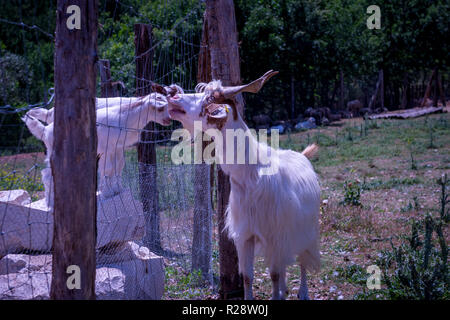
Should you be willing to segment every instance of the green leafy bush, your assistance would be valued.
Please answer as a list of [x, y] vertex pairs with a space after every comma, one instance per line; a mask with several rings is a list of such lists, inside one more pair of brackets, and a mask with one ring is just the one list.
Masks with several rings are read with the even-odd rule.
[[360, 206], [362, 205], [360, 199], [361, 194], [362, 190], [362, 185], [359, 180], [352, 181], [346, 180], [344, 183], [344, 198], [341, 204], [346, 205]]
[[0, 190], [6, 190], [21, 189], [25, 190], [30, 193], [38, 191], [43, 191], [44, 189], [43, 185], [38, 178], [39, 177], [34, 177], [27, 174], [21, 174], [17, 172], [13, 171], [9, 171], [4, 169], [0, 169]]
[[447, 226], [448, 222], [448, 210], [446, 207], [449, 202], [446, 190], [449, 181], [445, 175], [439, 182], [442, 188], [441, 195], [441, 202], [440, 217], [434, 219], [430, 214], [421, 220], [415, 220], [412, 222], [411, 233], [408, 237], [403, 237], [405, 241], [398, 246], [394, 246], [391, 242], [391, 250], [382, 251], [379, 263], [382, 268], [386, 288], [384, 292], [387, 298], [392, 299], [408, 299], [427, 300], [450, 299], [449, 284], [450, 278], [448, 272], [448, 248], [446, 239], [444, 235], [444, 230]]

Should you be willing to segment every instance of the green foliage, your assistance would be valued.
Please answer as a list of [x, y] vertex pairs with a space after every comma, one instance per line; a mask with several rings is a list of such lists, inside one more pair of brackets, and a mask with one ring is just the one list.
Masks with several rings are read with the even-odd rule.
[[419, 178], [415, 177], [413, 178], [409, 177], [405, 178], [398, 178], [394, 177], [383, 181], [382, 179], [378, 179], [372, 180], [368, 182], [365, 180], [361, 186], [362, 188], [363, 189], [367, 191], [371, 190], [384, 189], [391, 189], [400, 186], [409, 186], [423, 183], [423, 181]]
[[99, 54], [102, 59], [110, 59], [111, 73], [113, 81], [122, 81], [131, 95], [136, 85], [135, 81], [135, 64], [134, 23], [150, 23], [153, 28], [153, 44], [154, 53], [153, 68], [152, 72], [156, 81], [167, 84], [175, 82], [180, 84], [186, 89], [190, 89], [196, 78], [196, 69], [197, 59], [191, 59], [195, 54], [193, 46], [185, 46], [186, 42], [195, 44], [196, 52], [199, 46], [202, 27], [204, 6], [201, 2], [195, 0], [181, 1], [174, 0], [168, 1], [123, 1], [136, 10], [129, 9], [119, 15], [115, 10], [101, 12], [100, 20], [101, 27], [99, 33]]
[[[379, 68], [384, 70], [386, 90], [398, 91], [406, 78], [411, 84], [423, 81], [434, 67], [438, 66], [444, 82], [448, 82], [449, 60], [449, 36], [450, 4], [446, 1], [413, 0], [409, 3], [394, 1], [381, 4], [381, 30], [369, 30], [366, 25], [366, 8], [374, 3], [368, 0], [333, 0], [329, 1], [297, 0], [234, 0], [236, 13], [242, 81], [246, 82], [259, 77], [264, 70], [277, 69], [281, 73], [268, 83], [258, 95], [246, 95], [245, 117], [250, 120], [256, 114], [269, 113], [274, 120], [282, 118], [295, 118], [308, 107], [321, 106], [335, 107], [338, 94], [333, 94], [339, 82], [339, 74], [343, 72], [345, 85], [344, 100], [360, 98], [373, 92]], [[124, 95], [133, 95], [135, 86], [134, 23], [150, 23], [153, 27], [154, 39], [153, 72], [155, 80], [167, 84], [174, 82], [192, 90], [196, 82], [197, 62], [205, 3], [197, 0], [120, 0], [99, 0], [98, 56], [102, 59], [110, 59], [112, 81], [122, 81], [126, 88]], [[0, 9], [0, 19], [38, 26], [42, 31], [0, 21], [0, 61], [2, 65], [7, 61], [8, 67], [0, 67], [0, 105], [10, 104], [16, 107], [45, 100], [48, 88], [53, 86], [53, 64], [55, 13], [55, 2], [48, 0], [22, 1], [4, 0]], [[368, 130], [380, 127], [376, 121], [370, 120], [360, 132], [346, 131], [346, 138], [353, 142], [358, 134], [364, 138]], [[12, 145], [18, 145], [20, 126], [4, 140]], [[291, 80], [296, 106], [291, 110]], [[429, 137], [434, 144], [438, 134], [436, 130]], [[394, 100], [389, 107], [398, 107]], [[17, 118], [11, 122], [18, 124]]]
[[448, 247], [444, 232], [448, 223], [448, 211], [446, 207], [448, 197], [446, 188], [449, 182], [446, 175], [438, 182], [441, 186], [441, 202], [440, 217], [434, 219], [430, 214], [421, 220], [413, 220], [411, 226], [411, 232], [399, 246], [394, 246], [391, 242], [392, 250], [386, 250], [382, 252], [379, 263], [382, 267], [384, 278], [386, 284], [385, 295], [391, 299], [409, 299], [432, 300], [441, 299], [446, 300], [450, 298], [450, 293], [449, 289], [450, 279], [448, 271]]
[[365, 285], [367, 281], [367, 277], [368, 277], [366, 270], [363, 269], [360, 265], [356, 264], [352, 264], [350, 265], [346, 265], [342, 267], [338, 267], [336, 270], [338, 276], [341, 281], [344, 280], [347, 282], [357, 285]]
[[166, 278], [165, 293], [168, 299], [204, 299], [207, 295], [212, 295], [212, 290], [203, 279], [202, 276], [201, 271], [195, 271], [188, 273], [184, 272], [178, 268], [174, 266], [166, 266], [165, 270], [166, 274]]
[[346, 205], [360, 206], [362, 205], [360, 199], [361, 194], [362, 190], [362, 184], [357, 180], [349, 181], [351, 180], [346, 180], [344, 183], [344, 198], [341, 204]]
[[14, 106], [20, 104], [27, 99], [25, 88], [31, 85], [32, 81], [33, 73], [29, 70], [30, 68], [25, 58], [21, 56], [7, 52], [5, 52], [0, 58], [0, 105], [10, 104]]
[[0, 171], [0, 190], [8, 190], [21, 189], [25, 190], [30, 193], [33, 193], [37, 191], [43, 191], [44, 189], [43, 185], [37, 177], [32, 176], [29, 174], [23, 174], [13, 171], [8, 170], [3, 167]]

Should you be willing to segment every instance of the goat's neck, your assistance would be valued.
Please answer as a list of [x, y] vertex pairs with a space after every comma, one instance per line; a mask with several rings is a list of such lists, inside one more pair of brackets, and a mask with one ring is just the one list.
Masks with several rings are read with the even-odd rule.
[[[259, 159], [256, 158], [256, 162], [249, 162], [249, 153], [259, 149], [260, 145], [257, 140], [249, 131], [250, 130], [239, 114], [237, 120], [229, 119], [225, 125], [221, 130], [223, 137], [223, 158], [221, 162], [221, 169], [232, 178], [239, 181], [248, 176], [256, 174], [259, 164]], [[245, 143], [245, 163], [240, 165], [237, 161], [237, 151], [242, 152], [242, 149], [239, 150], [236, 138], [234, 142], [230, 141], [227, 141], [227, 130], [233, 130], [229, 132], [234, 132], [237, 130], [241, 130], [248, 134]], [[227, 163], [227, 156], [231, 151], [234, 156], [232, 163]]]
[[144, 128], [150, 121], [154, 121], [155, 117], [155, 113], [156, 111], [152, 109], [150, 104], [144, 101], [142, 105], [138, 106], [134, 106], [132, 105], [139, 102], [140, 98], [137, 98], [130, 100], [130, 104], [121, 109], [122, 116], [127, 123], [127, 127], [136, 129], [140, 130]]

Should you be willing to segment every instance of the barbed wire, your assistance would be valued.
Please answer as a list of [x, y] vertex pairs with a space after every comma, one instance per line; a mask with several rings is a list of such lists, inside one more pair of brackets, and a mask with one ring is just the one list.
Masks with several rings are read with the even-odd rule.
[[39, 107], [45, 108], [47, 107], [52, 103], [55, 96], [54, 88], [50, 88], [48, 91], [49, 95], [50, 93], [51, 95], [50, 99], [46, 102], [40, 102], [35, 104], [31, 104], [20, 108], [16, 108], [10, 105], [0, 106], [0, 114], [14, 114], [30, 110], [31, 109]]
[[39, 26], [35, 25], [30, 26], [22, 22], [18, 22], [10, 21], [6, 19], [2, 18], [0, 18], [0, 22], [6, 23], [19, 26], [24, 27], [31, 30], [37, 30], [49, 37], [53, 39], [54, 39], [54, 36], [51, 34], [45, 31], [41, 28]]

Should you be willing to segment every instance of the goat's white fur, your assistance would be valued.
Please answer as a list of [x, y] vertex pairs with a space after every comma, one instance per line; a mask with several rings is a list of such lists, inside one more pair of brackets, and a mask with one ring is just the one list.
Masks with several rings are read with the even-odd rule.
[[[130, 147], [138, 142], [141, 131], [150, 120], [161, 124], [168, 125], [170, 120], [167, 110], [167, 102], [165, 97], [157, 93], [153, 93], [149, 95], [141, 98], [101, 98], [97, 99], [97, 131], [98, 143], [97, 152], [100, 156], [98, 169], [100, 178], [99, 189], [103, 197], [108, 197], [116, 193], [119, 193], [122, 188], [121, 183], [121, 176], [125, 164], [124, 149]], [[52, 149], [53, 135], [53, 118], [49, 116], [48, 112], [52, 112], [53, 109], [47, 110], [48, 109], [37, 110], [37, 108], [27, 112], [26, 116], [22, 118], [33, 135], [45, 143], [47, 151], [46, 163], [49, 168], [49, 160]], [[43, 178], [50, 176], [51, 181], [51, 170], [47, 170], [41, 173]], [[150, 106], [156, 106], [162, 108], [160, 112], [151, 110]], [[37, 119], [48, 122], [50, 120], [50, 125], [45, 126]], [[51, 195], [46, 198], [49, 204], [51, 204]], [[29, 114], [37, 116], [36, 118]], [[45, 180], [43, 185], [46, 186]]]
[[44, 125], [38, 120], [27, 113], [22, 119], [25, 123], [32, 134], [38, 139], [43, 141], [47, 150], [45, 160], [45, 168], [41, 170], [42, 180], [44, 186], [46, 203], [50, 211], [53, 207], [53, 180], [50, 165], [50, 159], [53, 143], [53, 125], [52, 123], [46, 126]]
[[[253, 263], [255, 253], [262, 255], [270, 270], [273, 288], [272, 299], [284, 298], [286, 293], [285, 268], [297, 258], [301, 271], [301, 285], [298, 296], [302, 299], [308, 299], [306, 270], [314, 271], [320, 269], [319, 229], [320, 189], [318, 179], [310, 162], [305, 155], [311, 157], [317, 150], [317, 146], [310, 146], [302, 153], [286, 150], [277, 150], [257, 141], [250, 133], [246, 148], [265, 154], [272, 153], [271, 161], [278, 161], [278, 172], [272, 175], [260, 174], [267, 165], [258, 160], [258, 164], [221, 164], [222, 170], [230, 176], [231, 190], [226, 217], [226, 229], [236, 245], [239, 261], [239, 270], [244, 276], [245, 299], [252, 299]], [[202, 105], [214, 91], [220, 90], [221, 85], [220, 81], [214, 81], [207, 84], [197, 84], [195, 97], [186, 95], [173, 99], [169, 98], [169, 112], [174, 120], [178, 120], [187, 128], [192, 128], [192, 120], [203, 120], [204, 129], [209, 129], [199, 113]], [[235, 129], [250, 130], [239, 115], [236, 121], [232, 116], [228, 116], [225, 125], [221, 130], [224, 137], [227, 129]], [[171, 105], [182, 106], [187, 114], [176, 113], [174, 118], [171, 113]], [[227, 147], [225, 138], [222, 158], [226, 159]], [[233, 153], [237, 154], [235, 143]], [[204, 92], [202, 97], [199, 92]]]

